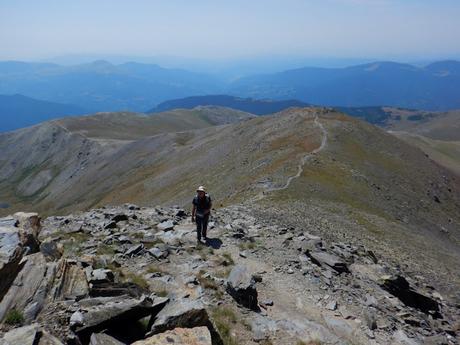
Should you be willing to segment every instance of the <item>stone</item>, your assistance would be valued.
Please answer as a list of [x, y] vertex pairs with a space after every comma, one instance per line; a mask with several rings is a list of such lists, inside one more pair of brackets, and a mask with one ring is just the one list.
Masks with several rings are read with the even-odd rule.
[[152, 336], [144, 340], [136, 341], [131, 345], [162, 345], [166, 344], [185, 345], [211, 345], [212, 343], [210, 331], [207, 327], [201, 326], [203, 327], [185, 328], [177, 328], [158, 334]]
[[154, 247], [149, 249], [148, 252], [150, 254], [156, 258], [159, 259], [166, 259], [169, 255], [169, 250], [165, 247], [156, 246]]
[[24, 257], [25, 262], [23, 267], [0, 303], [0, 321], [3, 321], [8, 312], [13, 309], [22, 311], [26, 324], [30, 323], [34, 320], [45, 304], [48, 293], [52, 287], [56, 272], [57, 264], [53, 262], [47, 263], [42, 253], [37, 253]]
[[[3, 221], [0, 224], [5, 224], [0, 226], [0, 302], [16, 277], [20, 269], [20, 265], [19, 265], [23, 255], [23, 249], [20, 240], [18, 229], [11, 224], [7, 226], [6, 218], [2, 218]], [[15, 222], [13, 218], [11, 220]]]
[[324, 266], [329, 267], [333, 269], [339, 273], [348, 273], [349, 271], [346, 263], [338, 257], [338, 256], [321, 251], [313, 252], [307, 250], [307, 256], [309, 256], [312, 261], [319, 266]]
[[4, 334], [3, 339], [0, 339], [0, 345], [34, 345], [37, 338], [38, 338], [38, 334], [39, 327], [36, 323], [32, 325], [25, 326], [16, 328]]
[[371, 308], [366, 308], [363, 312], [363, 317], [365, 321], [367, 326], [370, 330], [374, 330], [377, 329], [377, 317], [376, 312], [374, 308], [370, 307]]
[[13, 216], [16, 221], [15, 226], [19, 229], [20, 239], [23, 247], [28, 247], [31, 253], [36, 253], [39, 249], [39, 242], [38, 238], [41, 228], [41, 219], [37, 213], [33, 213], [17, 212]]
[[392, 341], [391, 344], [398, 345], [421, 345], [420, 343], [415, 340], [410, 338], [406, 335], [404, 331], [400, 330], [399, 330], [395, 332], [394, 332], [392, 337]]
[[47, 260], [51, 261], [55, 261], [59, 260], [62, 256], [63, 252], [63, 250], [62, 246], [58, 246], [56, 242], [54, 241], [45, 241], [40, 244], [40, 252], [44, 255]]
[[151, 335], [164, 332], [179, 327], [185, 327], [189, 328], [203, 326], [208, 326], [209, 322], [209, 318], [204, 305], [200, 300], [191, 300], [187, 298], [180, 298], [171, 301], [162, 309], [154, 319], [152, 324], [150, 333]]
[[333, 300], [334, 301], [330, 301], [326, 306], [326, 309], [333, 311], [335, 311], [337, 308], [337, 302]]
[[135, 256], [140, 254], [144, 248], [144, 246], [142, 243], [137, 245], [132, 246], [126, 250], [125, 255], [130, 257]]
[[175, 225], [173, 221], [171, 220], [167, 220], [162, 222], [156, 225], [159, 230], [165, 231], [169, 231], [174, 229], [174, 225]]
[[70, 318], [69, 324], [72, 329], [72, 327], [83, 326], [84, 324], [84, 318], [83, 314], [79, 311], [77, 311], [73, 313]]
[[91, 272], [90, 276], [89, 283], [97, 284], [100, 283], [113, 282], [114, 280], [114, 275], [112, 271], [108, 269], [96, 269]]
[[255, 311], [259, 310], [258, 303], [256, 285], [255, 287], [256, 282], [245, 266], [237, 265], [232, 270], [227, 280], [227, 286], [226, 290], [238, 303], [250, 309]]
[[335, 317], [329, 316], [323, 316], [326, 323], [329, 328], [336, 334], [341, 337], [348, 338], [352, 335], [353, 331], [353, 328], [348, 322]]
[[90, 340], [89, 345], [123, 345], [125, 344], [112, 337], [106, 334], [102, 333], [93, 333], [90, 338]]
[[57, 269], [54, 287], [51, 294], [54, 301], [65, 300], [78, 300], [87, 296], [89, 292], [89, 287], [84, 270], [72, 260], [61, 260]]
[[0, 338], [0, 345], [64, 345], [61, 341], [41, 328], [38, 324], [33, 324], [31, 325], [24, 326], [11, 330], [4, 334], [2, 338]]

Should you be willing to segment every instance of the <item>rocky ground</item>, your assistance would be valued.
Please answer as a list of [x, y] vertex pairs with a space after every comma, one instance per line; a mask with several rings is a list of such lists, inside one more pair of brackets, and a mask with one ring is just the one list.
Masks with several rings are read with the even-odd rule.
[[327, 242], [308, 228], [293, 227], [287, 228], [259, 215], [264, 212], [239, 205], [218, 209], [213, 213], [207, 244], [197, 244], [193, 225], [187, 212], [179, 208], [152, 208], [124, 205], [115, 207], [106, 207], [72, 215], [47, 218], [41, 221], [37, 215], [20, 213], [0, 220], [0, 344], [83, 344], [100, 345], [123, 344], [272, 344], [459, 344], [460, 324], [460, 306], [428, 285], [421, 276], [404, 274], [398, 266], [387, 262], [360, 244]]

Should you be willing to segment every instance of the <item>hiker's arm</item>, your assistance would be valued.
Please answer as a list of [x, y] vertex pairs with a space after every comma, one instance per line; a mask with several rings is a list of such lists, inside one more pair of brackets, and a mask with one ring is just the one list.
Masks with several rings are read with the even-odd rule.
[[196, 208], [195, 204], [193, 204], [192, 213], [192, 221], [193, 221], [195, 220]]
[[205, 214], [210, 214], [212, 207], [212, 200], [209, 205], [209, 208], [205, 210]]

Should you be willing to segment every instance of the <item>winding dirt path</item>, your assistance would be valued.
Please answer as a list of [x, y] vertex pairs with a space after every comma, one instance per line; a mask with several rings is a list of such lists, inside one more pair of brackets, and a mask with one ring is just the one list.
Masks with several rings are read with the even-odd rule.
[[312, 151], [308, 152], [301, 158], [297, 168], [297, 172], [295, 175], [289, 176], [284, 185], [280, 187], [265, 187], [265, 190], [259, 193], [255, 196], [254, 200], [259, 200], [263, 198], [270, 192], [284, 190], [288, 188], [293, 180], [298, 178], [302, 173], [304, 169], [304, 166], [308, 160], [316, 154], [323, 150], [327, 146], [328, 136], [328, 131], [320, 121], [318, 115], [316, 115], [314, 121], [315, 125], [321, 130], [322, 136], [321, 145]]

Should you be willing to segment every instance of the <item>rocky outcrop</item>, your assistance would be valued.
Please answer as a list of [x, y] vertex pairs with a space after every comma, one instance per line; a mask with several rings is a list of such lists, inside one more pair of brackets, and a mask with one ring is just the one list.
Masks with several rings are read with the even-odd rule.
[[26, 323], [32, 322], [37, 316], [43, 307], [54, 282], [57, 266], [55, 262], [48, 263], [42, 253], [38, 253], [29, 255], [24, 258], [24, 266], [17, 276], [4, 298], [0, 303], [0, 320], [4, 320], [9, 311], [14, 310], [21, 311]]
[[235, 266], [230, 273], [229, 277], [227, 279], [227, 292], [240, 304], [252, 310], [259, 310], [257, 291], [255, 286], [256, 282], [252, 276], [248, 271], [246, 267], [242, 266]]
[[134, 343], [131, 345], [162, 345], [166, 344], [187, 345], [212, 345], [211, 335], [207, 327], [195, 327], [193, 328], [178, 328], [155, 335], [144, 340], [141, 340]]
[[2, 219], [4, 220], [0, 220], [0, 302], [19, 271], [19, 264], [21, 260], [23, 252], [23, 249], [20, 243], [19, 232], [12, 224], [8, 224], [8, 220]]

